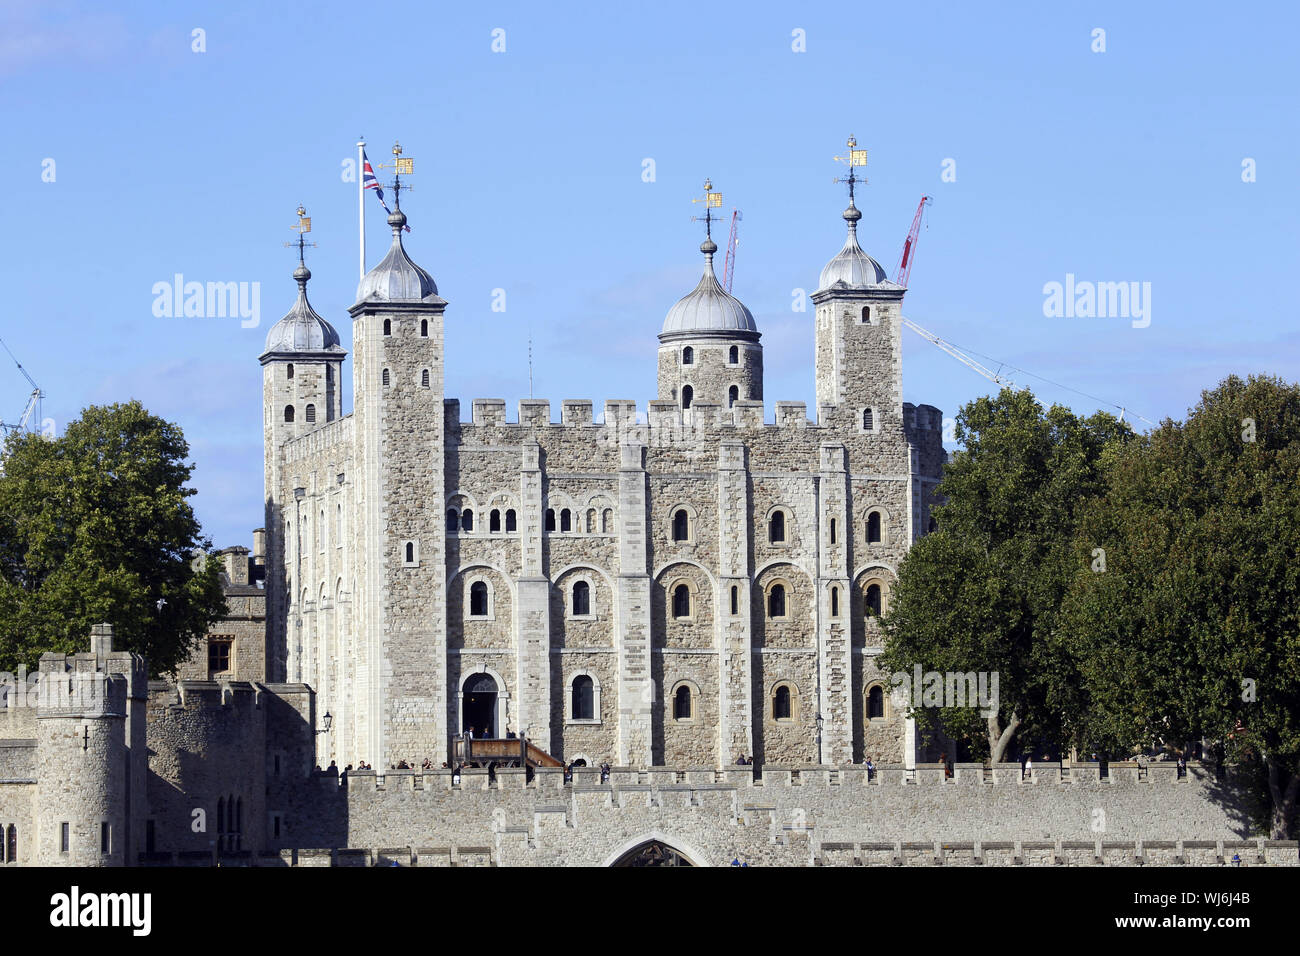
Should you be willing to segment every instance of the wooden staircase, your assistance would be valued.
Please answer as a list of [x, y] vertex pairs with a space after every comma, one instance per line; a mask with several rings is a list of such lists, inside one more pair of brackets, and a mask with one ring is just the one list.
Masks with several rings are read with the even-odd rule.
[[461, 764], [471, 767], [484, 767], [493, 763], [502, 767], [540, 767], [563, 768], [563, 762], [538, 747], [526, 738], [472, 738], [465, 735], [455, 735], [450, 738], [449, 754], [451, 767]]

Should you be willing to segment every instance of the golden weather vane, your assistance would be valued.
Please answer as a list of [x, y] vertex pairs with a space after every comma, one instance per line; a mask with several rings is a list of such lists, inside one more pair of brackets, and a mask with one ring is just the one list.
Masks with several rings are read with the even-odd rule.
[[722, 208], [722, 194], [715, 191], [710, 179], [706, 178], [704, 185], [705, 196], [691, 199], [692, 203], [705, 203], [706, 213], [704, 217], [692, 216], [692, 222], [703, 220], [706, 224], [706, 238], [711, 238], [711, 224], [714, 220], [711, 214], [712, 208]]
[[308, 246], [315, 248], [318, 244], [314, 242], [305, 242], [305, 235], [311, 231], [311, 218], [307, 214], [304, 206], [300, 203], [297, 208], [298, 222], [292, 229], [299, 234], [299, 239], [295, 242], [284, 242], [285, 247], [298, 246], [300, 255], [300, 263], [304, 261], [304, 249]]
[[866, 167], [868, 162], [867, 150], [857, 148], [856, 138], [852, 134], [847, 139], [848, 156], [833, 156], [835, 161], [847, 164], [849, 168], [849, 175], [844, 178], [836, 177], [832, 182], [848, 184], [851, 204], [854, 198], [854, 187], [859, 182], [865, 185], [867, 181], [866, 177], [857, 177], [855, 171], [857, 167]]
[[390, 185], [394, 191], [394, 202], [396, 207], [400, 209], [400, 191], [404, 189], [411, 190], [412, 186], [403, 184], [400, 179], [401, 175], [413, 175], [413, 158], [402, 156], [403, 151], [400, 142], [395, 142], [392, 152], [395, 161], [388, 164], [379, 164], [380, 169], [394, 168], [394, 181]]

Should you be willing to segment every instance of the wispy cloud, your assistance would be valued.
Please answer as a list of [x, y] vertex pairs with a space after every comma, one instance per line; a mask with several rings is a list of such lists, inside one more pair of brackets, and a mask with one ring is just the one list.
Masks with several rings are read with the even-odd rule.
[[130, 50], [130, 36], [123, 19], [119, 14], [91, 11], [72, 4], [39, 5], [9, 0], [0, 4], [0, 75], [12, 75], [46, 66], [64, 68], [71, 64], [102, 63], [111, 62]]

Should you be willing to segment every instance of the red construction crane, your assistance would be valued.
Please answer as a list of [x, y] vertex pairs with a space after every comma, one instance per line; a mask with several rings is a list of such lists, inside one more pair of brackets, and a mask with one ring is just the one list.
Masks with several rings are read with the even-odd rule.
[[725, 259], [723, 284], [726, 292], [730, 294], [733, 280], [736, 248], [738, 241], [738, 223], [743, 217], [740, 210], [735, 209], [731, 220], [730, 231]]
[[932, 198], [923, 195], [919, 203], [896, 270], [896, 283], [905, 287], [908, 285], [915, 249], [924, 208], [932, 203]]

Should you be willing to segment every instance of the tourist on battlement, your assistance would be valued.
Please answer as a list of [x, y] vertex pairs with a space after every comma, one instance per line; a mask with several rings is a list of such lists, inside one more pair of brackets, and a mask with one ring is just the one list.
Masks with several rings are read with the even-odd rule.
[[865, 762], [869, 781], [875, 777], [876, 769], [870, 755], [866, 755]]

